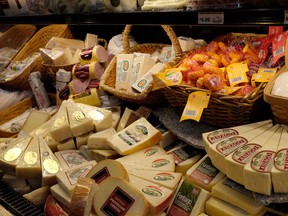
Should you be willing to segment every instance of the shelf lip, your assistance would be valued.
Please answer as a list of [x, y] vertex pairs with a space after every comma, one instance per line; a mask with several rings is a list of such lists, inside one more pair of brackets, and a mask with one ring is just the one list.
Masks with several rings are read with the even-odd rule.
[[206, 10], [187, 10], [165, 11], [145, 11], [123, 12], [105, 12], [88, 15], [80, 14], [47, 15], [31, 16], [16, 16], [12, 17], [0, 16], [0, 24], [43, 24], [41, 25], [53, 24], [88, 25], [116, 25], [120, 24], [155, 25], [167, 24], [170, 25], [198, 25], [198, 12], [223, 12], [224, 16], [224, 24], [220, 24], [223, 26], [228, 25], [259, 25], [263, 26], [274, 25], [284, 25], [284, 13], [288, 8], [268, 8], [270, 9], [261, 8], [257, 9], [245, 8], [240, 9]]

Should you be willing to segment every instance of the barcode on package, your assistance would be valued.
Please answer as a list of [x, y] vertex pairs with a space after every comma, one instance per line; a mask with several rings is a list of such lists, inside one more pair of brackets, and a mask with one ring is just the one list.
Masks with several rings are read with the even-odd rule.
[[196, 110], [185, 110], [185, 113], [184, 114], [188, 116], [193, 116], [194, 117], [198, 115], [196, 114], [198, 114]]
[[285, 52], [284, 47], [282, 47], [278, 48], [278, 49], [274, 51], [273, 56], [277, 56]]
[[244, 79], [240, 76], [238, 77], [232, 78], [231, 81], [233, 83], [238, 82], [243, 80]]

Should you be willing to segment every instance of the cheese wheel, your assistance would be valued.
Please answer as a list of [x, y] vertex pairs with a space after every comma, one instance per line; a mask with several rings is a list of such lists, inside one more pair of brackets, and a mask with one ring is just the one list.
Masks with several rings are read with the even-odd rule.
[[89, 216], [92, 208], [92, 203], [94, 194], [96, 190], [96, 184], [94, 180], [89, 178], [81, 178], [83, 177], [79, 178], [76, 184], [72, 194], [71, 203], [69, 209], [69, 215], [72, 216]]
[[93, 206], [95, 211], [98, 216], [117, 215], [133, 216], [137, 215], [138, 216], [146, 216], [149, 211], [149, 204], [142, 193], [141, 193], [133, 186], [126, 180], [119, 178], [110, 176], [103, 181], [99, 184], [95, 193], [93, 201]]
[[87, 173], [86, 177], [94, 179], [97, 184], [101, 183], [104, 180], [109, 176], [118, 177], [122, 179], [128, 180], [129, 179], [127, 171], [125, 169], [121, 163], [117, 161], [111, 159], [107, 159], [99, 162]]

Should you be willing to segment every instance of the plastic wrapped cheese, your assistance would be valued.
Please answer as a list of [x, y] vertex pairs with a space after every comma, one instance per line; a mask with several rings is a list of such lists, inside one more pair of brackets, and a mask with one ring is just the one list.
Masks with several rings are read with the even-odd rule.
[[286, 72], [282, 72], [284, 73], [279, 74], [275, 80], [271, 93], [271, 94], [286, 97], [288, 97], [288, 71]]

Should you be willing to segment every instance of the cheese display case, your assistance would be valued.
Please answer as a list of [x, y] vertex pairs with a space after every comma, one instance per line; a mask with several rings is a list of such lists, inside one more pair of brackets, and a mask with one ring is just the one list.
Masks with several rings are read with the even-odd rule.
[[[280, 35], [287, 40], [286, 31], [288, 8], [284, 1], [278, 1], [270, 8], [255, 1], [217, 1], [220, 7], [212, 8], [214, 1], [167, 1], [163, 7], [157, 7], [158, 0], [123, 1], [116, 7], [96, 0], [97, 9], [81, 6], [81, 15], [79, 7], [64, 8], [65, 2], [58, 1], [58, 13], [41, 8], [33, 7], [33, 13], [9, 14], [1, 3], [0, 26], [30, 24], [37, 26], [37, 32], [50, 25], [68, 28], [72, 31], [68, 38], [53, 36], [39, 50], [41, 58], [39, 70], [41, 74], [30, 87], [33, 94], [31, 105], [33, 111], [13, 134], [0, 138], [0, 169], [1, 173], [0, 202], [4, 215], [148, 215], [162, 216], [207, 215], [211, 216], [226, 215], [288, 215], [288, 195], [286, 158], [288, 126], [276, 120], [269, 106], [263, 99], [263, 91], [272, 76], [285, 69], [288, 53], [288, 45], [284, 44], [277, 50], [272, 50], [272, 43], [279, 39], [270, 35]], [[163, 94], [164, 102], [152, 104], [138, 103], [123, 100], [102, 88], [101, 79], [111, 68], [111, 61], [116, 72], [112, 82], [122, 81], [120, 89], [135, 91], [124, 80], [128, 80], [128, 69], [134, 77], [139, 64], [139, 75], [153, 74], [150, 88], [144, 90], [149, 94], [155, 86], [180, 86], [180, 80], [188, 81], [184, 76], [187, 68], [183, 61], [197, 63], [197, 71], [212, 75], [204, 69], [204, 61], [213, 62], [211, 52], [205, 61], [201, 59], [216, 46], [218, 51], [226, 45], [231, 53], [241, 50], [241, 61], [218, 64], [217, 73], [223, 73], [229, 82], [227, 68], [234, 63], [251, 65], [248, 59], [257, 63], [263, 41], [271, 45], [264, 48], [271, 56], [266, 59], [270, 64], [255, 66], [255, 70], [261, 68], [263, 81], [259, 77], [231, 87], [240, 88], [249, 84], [255, 89], [262, 83], [259, 91], [252, 92], [261, 101], [259, 110], [252, 113], [257, 118], [225, 124], [226, 114], [220, 121], [212, 118], [211, 123], [196, 119], [193, 106], [182, 113], [177, 111], [177, 102], [172, 106]], [[44, 61], [47, 66], [70, 65], [56, 71], [52, 78], [43, 67]], [[171, 42], [176, 36], [181, 47], [181, 55], [171, 52]], [[43, 111], [39, 106], [39, 99], [44, 100], [43, 94], [48, 94], [51, 102]], [[272, 54], [281, 49], [283, 55], [274, 62]], [[172, 38], [161, 29], [161, 25], [173, 32]], [[133, 29], [126, 35], [122, 34], [131, 24]], [[120, 53], [126, 45], [130, 50], [126, 53]], [[201, 97], [195, 104], [202, 104], [206, 101]], [[99, 37], [107, 41], [103, 46], [99, 42]], [[245, 95], [232, 95], [228, 97], [237, 97], [241, 100]], [[148, 51], [141, 53], [140, 46], [144, 46]], [[241, 116], [240, 112], [251, 113], [239, 108], [237, 112]], [[196, 89], [207, 96], [207, 90]], [[144, 84], [142, 80], [137, 87], [142, 88]], [[13, 199], [7, 196], [8, 192], [14, 195]], [[37, 91], [38, 87], [44, 87], [44, 91]], [[223, 108], [231, 101], [225, 101]], [[162, 80], [169, 78], [167, 84]], [[185, 90], [188, 95], [193, 92]], [[197, 95], [189, 101], [201, 96]], [[31, 75], [26, 82], [31, 81]]]

